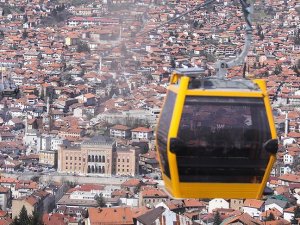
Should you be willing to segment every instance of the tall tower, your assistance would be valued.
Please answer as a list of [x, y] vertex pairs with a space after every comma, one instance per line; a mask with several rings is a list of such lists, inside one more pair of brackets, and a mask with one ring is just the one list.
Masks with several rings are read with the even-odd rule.
[[286, 113], [285, 122], [285, 130], [284, 135], [286, 138], [289, 131], [289, 124], [288, 113]]

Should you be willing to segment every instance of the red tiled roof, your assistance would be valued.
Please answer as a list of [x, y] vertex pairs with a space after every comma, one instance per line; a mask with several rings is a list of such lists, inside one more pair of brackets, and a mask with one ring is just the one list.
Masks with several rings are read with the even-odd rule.
[[118, 124], [114, 126], [110, 129], [117, 130], [124, 130], [125, 131], [130, 129], [130, 128], [124, 125], [123, 125]]
[[154, 131], [152, 129], [144, 127], [140, 127], [130, 130], [133, 132], [146, 132], [146, 133]]
[[246, 199], [243, 205], [245, 207], [249, 207], [258, 209], [261, 208], [262, 204], [263, 206], [264, 201], [259, 200], [255, 199]]
[[158, 189], [148, 188], [150, 189], [146, 189], [142, 191], [141, 192], [141, 196], [145, 198], [145, 197], [152, 198], [158, 198], [156, 197], [164, 198], [168, 198], [168, 196], [163, 190], [159, 189]]
[[278, 179], [289, 182], [300, 183], [300, 177], [299, 175], [291, 174], [285, 174], [278, 177], [280, 178]]
[[130, 179], [126, 181], [121, 184], [122, 187], [132, 187], [137, 186], [141, 184], [141, 180], [137, 179], [133, 179], [135, 178], [131, 179]]
[[105, 225], [105, 224], [124, 225], [133, 225], [133, 217], [131, 208], [127, 207], [117, 207], [113, 208], [89, 208], [88, 211], [89, 217], [91, 224], [92, 225], [100, 224]]
[[75, 191], [83, 191], [88, 192], [94, 190], [104, 190], [104, 186], [103, 185], [95, 184], [82, 184], [82, 185], [72, 188], [67, 191], [67, 193], [71, 193]]

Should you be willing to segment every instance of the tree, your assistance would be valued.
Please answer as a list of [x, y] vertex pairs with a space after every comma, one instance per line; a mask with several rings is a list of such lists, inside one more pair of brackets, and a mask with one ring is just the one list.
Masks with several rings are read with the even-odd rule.
[[300, 45], [300, 29], [298, 29], [295, 36], [294, 40], [294, 44], [296, 45]]
[[176, 68], [176, 61], [175, 60], [177, 59], [173, 58], [172, 57], [170, 64], [171, 64], [171, 68], [174, 69]]
[[1, 29], [0, 31], [0, 39], [3, 39], [4, 37], [4, 33]]
[[276, 75], [280, 74], [282, 72], [282, 68], [281, 65], [276, 65], [274, 72]]
[[17, 217], [15, 217], [11, 225], [21, 225], [19, 222]]
[[27, 31], [23, 31], [22, 36], [23, 39], [26, 39], [28, 36], [28, 32]]
[[18, 222], [21, 224], [30, 224], [30, 219], [28, 215], [27, 211], [24, 205], [23, 206], [21, 210], [19, 215]]
[[35, 182], [39, 182], [40, 178], [40, 176], [36, 176], [36, 175], [32, 177], [31, 180]]
[[214, 220], [213, 225], [220, 225], [222, 222], [222, 220], [218, 211], [217, 211], [214, 217]]
[[42, 221], [40, 213], [39, 213], [35, 210], [33, 213], [32, 218], [31, 216], [29, 225], [41, 225], [43, 224]]
[[106, 207], [106, 202], [104, 198], [102, 193], [98, 194], [100, 195], [97, 195], [95, 199], [97, 202], [98, 207], [102, 207], [100, 208], [105, 207]]
[[77, 52], [88, 52], [89, 53], [90, 52], [90, 48], [89, 48], [88, 44], [81, 41], [77, 44]]

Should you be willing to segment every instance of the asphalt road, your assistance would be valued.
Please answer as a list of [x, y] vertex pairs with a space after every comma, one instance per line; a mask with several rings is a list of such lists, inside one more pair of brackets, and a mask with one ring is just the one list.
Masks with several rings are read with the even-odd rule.
[[37, 173], [31, 172], [24, 172], [22, 173], [1, 173], [1, 176], [15, 178], [19, 180], [29, 180], [35, 176], [39, 176], [41, 182], [43, 182], [58, 181], [56, 182], [67, 181], [74, 182], [80, 184], [87, 183], [108, 184], [113, 184], [117, 185], [120, 184], [129, 179], [130, 178], [124, 177], [102, 177], [96, 176], [98, 177], [84, 176], [77, 176], [65, 174], [52, 173], [44, 174]]

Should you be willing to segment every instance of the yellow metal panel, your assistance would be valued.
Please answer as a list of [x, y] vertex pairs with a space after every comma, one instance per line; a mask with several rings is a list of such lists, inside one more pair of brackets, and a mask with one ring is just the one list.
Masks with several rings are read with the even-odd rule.
[[263, 97], [263, 93], [261, 92], [250, 92], [236, 91], [232, 91], [214, 90], [203, 90], [199, 89], [197, 90], [189, 90], [187, 91], [187, 95], [192, 96], [209, 96], [216, 97], [214, 96], [227, 97], [254, 97], [261, 98]]
[[199, 89], [188, 90], [189, 77], [180, 77], [175, 75], [172, 79], [173, 82], [180, 80], [180, 85], [171, 85], [168, 89], [178, 94], [174, 108], [172, 121], [170, 127], [168, 138], [168, 156], [172, 180], [163, 174], [163, 177], [165, 184], [166, 191], [176, 198], [213, 198], [217, 197], [226, 198], [261, 198], [263, 191], [276, 158], [275, 154], [271, 155], [268, 165], [266, 169], [262, 183], [255, 184], [251, 183], [196, 183], [185, 183], [179, 182], [179, 178], [177, 166], [176, 155], [169, 151], [170, 145], [169, 139], [177, 136], [182, 112], [186, 95], [197, 96], [209, 96], [232, 97], [246, 97], [263, 98], [271, 133], [272, 138], [276, 138], [276, 131], [272, 114], [272, 112], [264, 80], [254, 80], [258, 85], [262, 91], [248, 92], [244, 91], [207, 90]]
[[168, 138], [168, 156], [170, 167], [170, 172], [172, 180], [172, 189], [174, 194], [179, 194], [179, 180], [177, 162], [176, 158], [176, 154], [170, 152], [170, 138], [172, 138], [177, 137], [181, 116], [185, 100], [186, 93], [188, 86], [189, 81], [189, 77], [182, 77], [180, 80], [179, 93], [178, 91], [177, 97], [175, 103], [172, 119], [170, 126]]
[[255, 198], [257, 197], [257, 193], [260, 187], [260, 184], [254, 184], [234, 183], [180, 183], [181, 193], [180, 197], [175, 195], [174, 197], [185, 198], [217, 198], [215, 197], [222, 198]]
[[[159, 147], [157, 137], [157, 135], [156, 136], [155, 134], [155, 139], [156, 151], [159, 152]], [[160, 154], [156, 154], [158, 155], [158, 159], [160, 167], [160, 168], [164, 168], [163, 167], [160, 157]], [[164, 108], [164, 106], [166, 103], [167, 96], [166, 96], [164, 100], [164, 102], [162, 108]], [[158, 125], [160, 122], [162, 114], [160, 113], [158, 121]], [[155, 133], [157, 134], [158, 127], [159, 126], [156, 126], [156, 130]], [[168, 90], [167, 95], [170, 93], [170, 91], [169, 91]], [[164, 177], [168, 177], [166, 176], [165, 176], [162, 172], [163, 176]], [[168, 150], [168, 146], [166, 150], [167, 152]]]
[[[260, 88], [264, 94], [264, 102], [266, 113], [268, 119], [268, 123], [270, 128], [271, 136], [272, 139], [276, 139], [277, 137], [275, 125], [274, 121], [273, 116], [272, 110], [269, 98], [267, 91], [266, 85], [266, 81], [262, 79], [257, 79], [253, 81], [260, 87]], [[276, 154], [271, 154], [270, 159], [265, 172], [262, 182], [261, 187], [259, 191], [257, 199], [258, 198], [260, 198], [263, 192], [270, 175], [271, 171], [276, 159]]]

